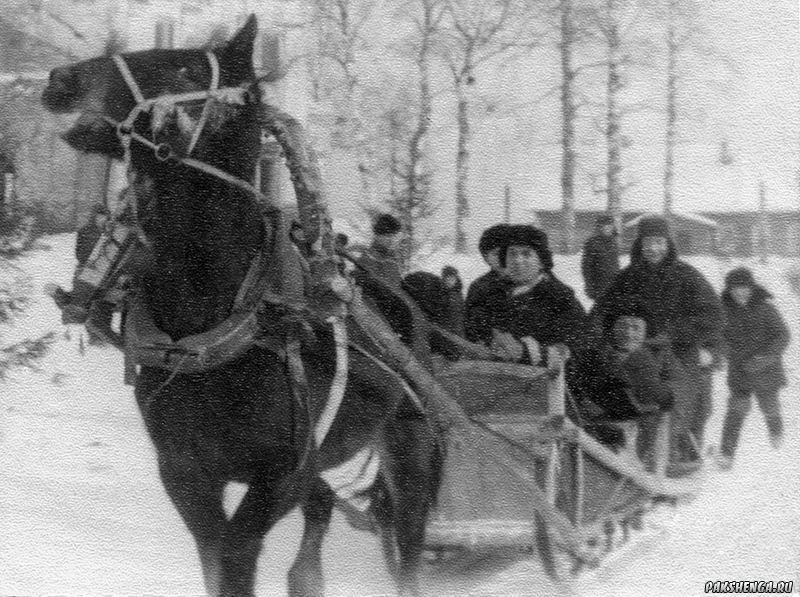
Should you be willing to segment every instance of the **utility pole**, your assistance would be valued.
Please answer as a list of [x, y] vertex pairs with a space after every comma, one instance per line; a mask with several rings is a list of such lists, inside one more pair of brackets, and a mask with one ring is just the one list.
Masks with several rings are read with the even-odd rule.
[[506, 184], [504, 188], [504, 222], [508, 224], [511, 220], [510, 216], [511, 200], [511, 192], [510, 185]]
[[759, 220], [758, 224], [759, 228], [759, 249], [760, 263], [765, 264], [767, 263], [768, 248], [768, 224], [766, 206], [766, 190], [764, 182], [762, 180], [759, 184]]

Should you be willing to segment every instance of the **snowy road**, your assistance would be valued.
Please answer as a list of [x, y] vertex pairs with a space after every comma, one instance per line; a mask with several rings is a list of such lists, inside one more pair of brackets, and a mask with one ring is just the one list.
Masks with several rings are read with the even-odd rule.
[[[2, 385], [0, 410], [0, 595], [199, 595], [203, 592], [192, 540], [160, 487], [152, 451], [129, 389], [122, 384], [122, 357], [112, 349], [89, 347], [84, 357], [77, 350], [76, 334], [66, 341], [55, 309], [39, 291], [45, 281], [69, 282], [71, 236], [53, 238], [51, 251], [38, 251], [25, 259], [38, 293], [29, 314], [10, 335], [55, 330], [62, 336], [38, 372], [20, 371]], [[706, 580], [789, 580], [800, 581], [800, 400], [799, 300], [776, 275], [775, 280], [766, 279], [793, 330], [793, 342], [787, 360], [792, 385], [783, 392], [788, 442], [780, 453], [769, 450], [763, 422], [754, 411], [743, 430], [740, 458], [731, 474], [713, 476], [697, 500], [677, 510], [664, 537], [574, 588], [583, 595], [701, 595]], [[474, 557], [428, 566], [425, 584], [431, 595], [457, 594], [538, 595], [556, 591], [542, 579], [537, 563], [518, 557]], [[337, 515], [325, 549], [327, 585], [330, 595], [380, 595], [394, 592], [374, 536], [351, 528]], [[259, 564], [258, 595], [285, 595], [285, 575], [299, 537], [299, 518], [292, 513], [269, 535]], [[726, 390], [720, 378], [716, 386], [716, 409], [708, 431], [712, 438], [718, 437]], [[564, 263], [561, 277], [571, 283], [575, 264]], [[479, 264], [471, 272], [467, 263], [459, 266], [467, 280], [480, 273]], [[707, 274], [717, 284], [722, 274], [720, 268], [708, 266]], [[433, 271], [439, 264], [426, 264]]]

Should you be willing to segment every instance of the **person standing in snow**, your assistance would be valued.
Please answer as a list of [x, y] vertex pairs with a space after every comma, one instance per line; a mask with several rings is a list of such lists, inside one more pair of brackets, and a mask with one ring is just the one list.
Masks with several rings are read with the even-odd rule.
[[769, 300], [772, 296], [766, 289], [757, 283], [749, 269], [741, 267], [728, 272], [722, 297], [726, 318], [724, 333], [728, 351], [728, 367], [727, 382], [730, 393], [723, 428], [720, 450], [720, 466], [724, 469], [731, 468], [736, 450], [742, 425], [751, 407], [751, 399], [754, 395], [759, 408], [764, 415], [772, 447], [777, 448], [782, 444], [784, 430], [778, 395], [781, 387], [785, 386], [787, 381], [781, 358], [789, 343], [790, 337], [788, 327], [775, 306]]
[[717, 362], [722, 349], [723, 312], [721, 302], [712, 286], [699, 271], [679, 258], [666, 219], [656, 216], [642, 218], [639, 224], [637, 237], [632, 247], [630, 264], [617, 275], [609, 288], [596, 302], [591, 313], [591, 319], [596, 331], [623, 297], [634, 297], [643, 302], [653, 317], [654, 326], [664, 333], [674, 352], [689, 374], [696, 391], [693, 404], [675, 405], [674, 433], [679, 441], [675, 447], [674, 461], [687, 463], [701, 458], [705, 426], [711, 412], [712, 400], [712, 368]]
[[581, 263], [581, 268], [586, 296], [592, 300], [597, 300], [611, 284], [615, 276], [620, 271], [617, 238], [617, 233], [612, 216], [604, 214], [598, 217], [595, 226], [595, 233], [589, 237], [584, 245]]

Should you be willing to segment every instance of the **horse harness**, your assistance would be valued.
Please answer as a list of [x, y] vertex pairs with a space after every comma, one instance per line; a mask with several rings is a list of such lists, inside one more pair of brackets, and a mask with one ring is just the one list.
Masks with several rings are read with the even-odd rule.
[[[211, 68], [211, 81], [207, 90], [169, 95], [146, 99], [122, 56], [114, 55], [112, 59], [137, 103], [122, 122], [103, 114], [102, 118], [114, 127], [124, 149], [125, 163], [130, 166], [130, 143], [134, 141], [150, 148], [159, 161], [171, 161], [205, 172], [246, 191], [256, 198], [264, 211], [266, 230], [273, 230], [271, 246], [262, 246], [252, 263], [235, 298], [231, 315], [211, 330], [174, 341], [157, 327], [144, 302], [134, 293], [127, 302], [124, 348], [128, 371], [138, 365], [152, 366], [169, 370], [171, 375], [146, 399], [151, 400], [171, 382], [177, 374], [202, 372], [219, 367], [243, 354], [255, 345], [262, 346], [284, 359], [293, 394], [313, 425], [313, 441], [318, 448], [330, 428], [341, 404], [347, 379], [347, 335], [341, 309], [335, 309], [323, 319], [332, 326], [336, 356], [336, 367], [327, 400], [318, 421], [312, 421], [311, 396], [300, 353], [302, 328], [309, 326], [303, 318], [312, 313], [305, 303], [303, 284], [282, 292], [274, 292], [270, 285], [280, 267], [283, 280], [287, 278], [286, 269], [293, 269], [295, 276], [299, 275], [300, 264], [287, 257], [286, 246], [277, 260], [276, 251], [285, 240], [281, 234], [281, 209], [250, 183], [205, 162], [189, 157], [197, 144], [214, 102], [243, 104], [248, 91], [241, 87], [219, 88], [219, 63], [213, 52], [205, 52]], [[200, 100], [205, 100], [199, 120], [194, 126], [185, 157], [177, 156], [168, 142], [155, 143], [135, 131], [134, 124], [139, 115], [156, 107]], [[144, 245], [149, 244], [139, 223], [136, 193], [132, 193], [131, 205], [136, 233]], [[265, 331], [259, 308], [265, 306], [277, 319], [269, 333]], [[132, 246], [120, 252], [119, 259], [110, 269], [118, 273]], [[102, 284], [98, 281], [98, 291], [113, 281], [113, 276], [105, 276]]]

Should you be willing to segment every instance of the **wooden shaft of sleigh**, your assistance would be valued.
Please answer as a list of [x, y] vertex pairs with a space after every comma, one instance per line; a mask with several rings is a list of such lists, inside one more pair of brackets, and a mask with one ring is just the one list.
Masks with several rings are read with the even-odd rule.
[[[560, 538], [574, 555], [589, 563], [597, 558], [582, 545], [581, 539], [566, 517], [550, 504], [536, 482], [533, 473], [514, 453], [514, 444], [501, 441], [481, 428], [473, 424], [463, 409], [442, 387], [429, 371], [422, 366], [407, 346], [400, 341], [385, 321], [364, 304], [357, 290], [348, 303], [348, 312], [355, 322], [371, 336], [378, 345], [387, 364], [401, 372], [425, 401], [428, 413], [441, 428], [448, 430], [457, 430], [460, 439], [483, 455], [496, 458], [497, 464], [525, 481], [529, 485], [534, 508], [540, 513], [545, 521]], [[530, 457], [525, 452], [523, 459]]]

